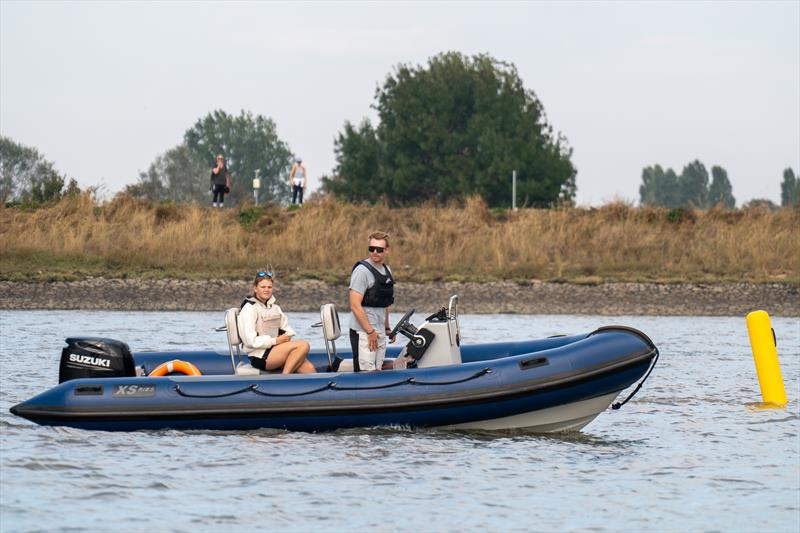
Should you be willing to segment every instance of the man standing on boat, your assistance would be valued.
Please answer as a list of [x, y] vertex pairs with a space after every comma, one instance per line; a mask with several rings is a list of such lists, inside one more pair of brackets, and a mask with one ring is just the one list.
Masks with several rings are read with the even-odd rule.
[[[385, 263], [389, 247], [388, 234], [381, 232], [374, 232], [369, 236], [368, 247], [369, 257], [356, 263], [352, 269], [349, 289], [349, 302], [351, 311], [350, 330], [350, 340], [353, 353], [354, 371], [380, 370], [383, 364], [387, 342], [387, 336], [391, 330], [389, 323], [389, 307], [394, 303], [394, 281], [390, 268]], [[394, 338], [388, 339], [393, 342]]]

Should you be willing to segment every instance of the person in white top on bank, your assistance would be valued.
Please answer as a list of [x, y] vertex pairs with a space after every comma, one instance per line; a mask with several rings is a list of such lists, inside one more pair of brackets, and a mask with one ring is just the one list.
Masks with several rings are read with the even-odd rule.
[[295, 163], [290, 172], [289, 179], [290, 185], [292, 188], [292, 204], [295, 205], [299, 195], [299, 204], [303, 205], [303, 195], [307, 186], [308, 180], [306, 168], [302, 164], [302, 158], [297, 158]]

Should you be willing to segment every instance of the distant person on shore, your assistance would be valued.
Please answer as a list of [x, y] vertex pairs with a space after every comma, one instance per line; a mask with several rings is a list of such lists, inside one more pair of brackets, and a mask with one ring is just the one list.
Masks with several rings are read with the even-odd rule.
[[351, 312], [350, 329], [350, 339], [353, 356], [354, 371], [382, 370], [388, 340], [394, 343], [394, 338], [387, 337], [391, 330], [389, 323], [389, 308], [394, 302], [394, 281], [390, 268], [385, 263], [389, 246], [389, 234], [382, 232], [373, 232], [368, 239], [368, 247], [369, 257], [356, 263], [352, 269], [349, 290], [349, 300]]
[[282, 374], [299, 373], [312, 373], [316, 370], [307, 357], [310, 347], [308, 341], [291, 339], [297, 333], [289, 326], [287, 317], [276, 303], [273, 294], [273, 275], [271, 271], [259, 271], [253, 282], [253, 295], [243, 300], [237, 323], [244, 350], [248, 353], [252, 366], [261, 370], [273, 370], [282, 368]]
[[295, 165], [292, 168], [289, 175], [289, 181], [292, 188], [292, 205], [295, 205], [299, 195], [299, 204], [302, 205], [304, 192], [307, 186], [308, 181], [306, 168], [302, 164], [302, 158], [297, 157]]
[[211, 169], [211, 184], [213, 195], [213, 207], [218, 207], [222, 208], [224, 203], [224, 195], [230, 192], [230, 185], [231, 185], [229, 173], [222, 154], [217, 154], [216, 159], [216, 166]]

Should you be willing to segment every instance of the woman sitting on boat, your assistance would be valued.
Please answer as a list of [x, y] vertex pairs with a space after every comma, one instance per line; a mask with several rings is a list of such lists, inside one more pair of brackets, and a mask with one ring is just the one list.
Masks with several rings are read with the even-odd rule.
[[276, 303], [273, 294], [273, 276], [271, 271], [259, 271], [253, 281], [253, 296], [245, 298], [242, 304], [238, 318], [238, 327], [244, 350], [248, 353], [252, 366], [261, 370], [274, 370], [282, 368], [282, 373], [314, 373], [316, 368], [306, 359], [310, 348], [308, 341], [291, 339], [297, 333], [289, 326], [287, 317]]

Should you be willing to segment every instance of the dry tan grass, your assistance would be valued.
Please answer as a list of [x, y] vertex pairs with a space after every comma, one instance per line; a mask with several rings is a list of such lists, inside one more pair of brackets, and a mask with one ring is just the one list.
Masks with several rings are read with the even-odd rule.
[[331, 200], [309, 203], [295, 213], [276, 207], [217, 210], [200, 206], [149, 205], [122, 195], [103, 205], [96, 205], [87, 194], [36, 210], [0, 207], [0, 276], [6, 279], [69, 279], [89, 275], [200, 278], [210, 277], [241, 278], [270, 262], [285, 277], [316, 277], [330, 281], [345, 281], [354, 262], [366, 254], [366, 235], [379, 228], [392, 234], [390, 263], [400, 279], [422, 281], [436, 279], [466, 280], [535, 279], [593, 283], [603, 281], [800, 281], [800, 210], [676, 211], [654, 208], [635, 208], [618, 202], [598, 208], [526, 209], [515, 212], [493, 212], [479, 199], [471, 199], [462, 207], [425, 207], [401, 209], [347, 204]]

